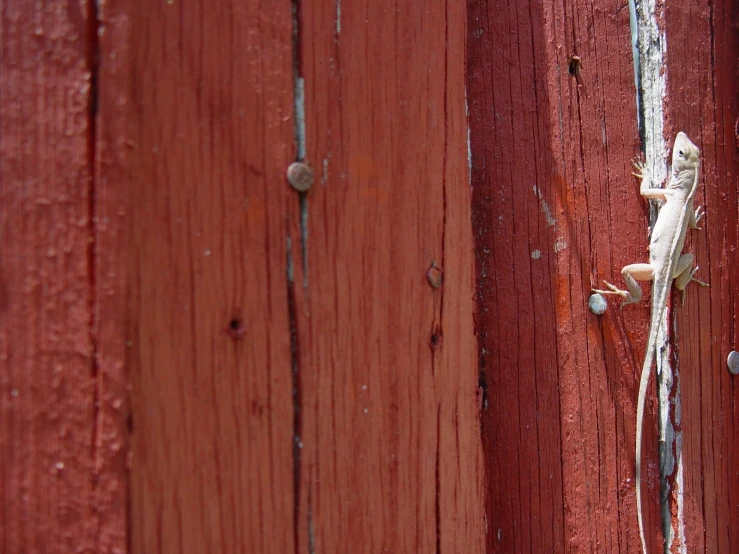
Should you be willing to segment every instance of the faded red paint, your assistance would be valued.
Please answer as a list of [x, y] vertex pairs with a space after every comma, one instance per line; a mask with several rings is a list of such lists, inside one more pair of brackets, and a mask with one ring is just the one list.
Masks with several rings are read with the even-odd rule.
[[[293, 159], [291, 17], [289, 2], [195, 4], [131, 1], [131, 69], [130, 150], [128, 154], [130, 201], [128, 360], [131, 372], [133, 416], [130, 535], [131, 553], [170, 552], [294, 552], [293, 465], [290, 326], [285, 263], [286, 218], [298, 204], [285, 175]], [[232, 323], [242, 314], [243, 327]]]
[[[123, 185], [115, 179], [125, 168], [121, 139], [124, 119], [110, 91], [119, 74], [109, 56], [113, 50], [124, 57], [128, 39], [120, 20], [109, 20], [110, 8], [100, 9], [108, 34], [98, 40], [92, 7], [84, 3], [32, 5], [28, 2], [5, 2], [0, 23], [0, 253], [0, 537], [1, 552], [125, 552], [127, 541], [127, 474], [125, 466], [127, 443], [123, 342], [125, 257]], [[93, 96], [100, 91], [99, 119], [92, 117]], [[95, 63], [96, 43], [105, 57]], [[94, 89], [95, 71], [102, 88]]]
[[[473, 219], [478, 255], [478, 325], [487, 402], [482, 428], [488, 474], [488, 552], [635, 551], [638, 539], [630, 521], [619, 518], [619, 512], [634, 501], [627, 480], [633, 476], [631, 453], [636, 375], [629, 361], [611, 376], [604, 368], [599, 320], [586, 309], [590, 288], [620, 262], [609, 257], [609, 237], [617, 235], [627, 243], [613, 253], [628, 260], [645, 247], [643, 203], [634, 196], [628, 161], [638, 150], [638, 142], [627, 11], [613, 2], [579, 14], [577, 4], [531, 6], [496, 3], [471, 3], [468, 34], [470, 52], [468, 74], [472, 149]], [[609, 194], [614, 195], [620, 186], [619, 217], [608, 217]], [[579, 77], [567, 71], [573, 55], [580, 57]], [[645, 329], [638, 320], [627, 322], [629, 333]], [[609, 149], [601, 143], [605, 134]]]
[[[739, 19], [739, 4], [733, 0], [701, 1], [677, 5], [665, 3], [665, 24], [668, 35], [667, 64], [668, 100], [665, 105], [669, 137], [682, 129], [701, 150], [702, 176], [695, 202], [704, 206], [706, 213], [703, 230], [691, 233], [686, 245], [696, 256], [700, 276], [710, 284], [710, 288], [697, 287], [688, 293], [684, 306], [680, 306], [678, 295], [673, 300], [682, 420], [673, 420], [682, 432], [685, 504], [684, 526], [688, 550], [692, 552], [739, 552], [739, 474], [736, 470], [739, 459], [739, 420], [737, 412], [736, 378], [729, 373], [726, 364], [728, 352], [739, 349], [739, 332], [736, 322], [739, 311], [739, 285], [734, 268], [739, 267], [739, 222], [737, 216], [739, 201], [739, 162], [735, 141], [736, 124], [739, 119], [739, 76], [737, 69], [739, 46], [736, 23]], [[669, 36], [683, 38], [670, 41]], [[673, 514], [675, 525], [680, 523]]]
[[[470, 2], [468, 20], [468, 94], [472, 147], [473, 225], [477, 243], [478, 308], [477, 315], [486, 403], [482, 429], [488, 476], [487, 520], [492, 532], [487, 542], [489, 552], [641, 552], [636, 524], [633, 455], [635, 404], [649, 312], [648, 303], [619, 312], [612, 307], [600, 319], [586, 309], [590, 288], [605, 278], [616, 278], [622, 266], [646, 256], [647, 211], [628, 161], [639, 153], [628, 14], [624, 3], [543, 5]], [[682, 435], [692, 445], [685, 455], [690, 516], [685, 516], [690, 546], [712, 553], [736, 550], [729, 500], [739, 488], [730, 461], [739, 454], [732, 439], [731, 378], [722, 362], [733, 344], [728, 323], [737, 306], [717, 299], [734, 298], [724, 259], [736, 243], [736, 158], [729, 152], [731, 125], [736, 119], [736, 75], [731, 65], [736, 59], [736, 38], [727, 22], [735, 20], [737, 7], [726, 1], [715, 6], [668, 6], [666, 29], [668, 40], [668, 143], [678, 127], [698, 139], [701, 114], [713, 114], [722, 139], [709, 139], [704, 147], [707, 212], [715, 214], [696, 252], [711, 268], [711, 292], [689, 291], [686, 311], [676, 310], [680, 335], [676, 345], [683, 373], [684, 408], [704, 421]], [[647, 406], [645, 442], [645, 513], [650, 552], [662, 550], [654, 385]], [[699, 476], [706, 471], [712, 480], [701, 493], [710, 508], [702, 515]], [[685, 374], [701, 360], [704, 366], [697, 380]], [[707, 379], [716, 385], [710, 397], [699, 394]], [[720, 167], [729, 175], [729, 192], [714, 183], [723, 182]], [[702, 545], [703, 517], [711, 544]], [[710, 26], [716, 26], [714, 53], [710, 47]]]
[[[633, 481], [634, 403], [648, 315], [647, 304], [597, 317], [587, 311], [589, 288], [645, 254], [647, 212], [628, 164], [638, 149], [627, 10], [623, 4], [409, 3], [299, 3], [300, 56], [291, 53], [293, 21], [290, 3], [195, 5], [134, 2], [56, 5], [41, 9], [6, 2], [0, 24], [0, 386], [0, 545], [7, 552], [222, 552], [239, 551], [638, 552]], [[691, 551], [736, 551], [739, 485], [734, 383], [723, 362], [736, 343], [737, 163], [737, 2], [666, 4], [668, 56], [667, 138], [684, 129], [703, 150], [705, 230], [689, 239], [711, 288], [689, 291], [686, 307], [674, 310], [682, 411], [686, 541]], [[307, 158], [316, 179], [307, 195], [307, 255], [302, 251], [301, 202], [284, 177], [294, 155], [293, 62], [305, 80]], [[660, 551], [657, 448], [645, 448], [645, 503], [650, 552]], [[472, 155], [472, 213], [467, 181], [465, 96], [469, 105]], [[650, 392], [645, 443], [656, 444], [655, 397]]]
[[[282, 2], [203, 10], [135, 1], [132, 25], [133, 90], [131, 170], [131, 295], [129, 331], [133, 394], [132, 552], [280, 552], [483, 551], [483, 478], [476, 394], [477, 377], [473, 320], [474, 266], [467, 183], [464, 90], [464, 5], [433, 2], [400, 9], [372, 2], [342, 4], [300, 4], [300, 73], [305, 80], [307, 158], [315, 178], [303, 204], [287, 182], [284, 171], [295, 159], [290, 4]], [[433, 262], [444, 268], [444, 281], [430, 288], [425, 273]], [[301, 204], [307, 211], [307, 255], [302, 251]], [[244, 333], [224, 332], [241, 309]], [[386, 38], [413, 35], [413, 48]]]
[[[338, 35], [336, 3], [302, 4], [301, 74], [305, 77], [308, 157], [326, 181], [315, 185], [309, 196], [308, 287], [295, 287], [303, 400], [300, 514], [300, 546], [309, 543], [311, 524], [317, 552], [482, 552], [484, 537], [482, 498], [484, 480], [476, 400], [477, 376], [473, 322], [473, 239], [471, 235], [466, 153], [464, 3], [435, 2], [393, 4], [367, 1], [356, 3], [342, 2]], [[301, 259], [297, 215], [292, 216], [293, 260]], [[444, 270], [437, 287], [429, 286], [428, 269], [435, 263]], [[297, 263], [296, 283], [303, 282], [303, 268]]]

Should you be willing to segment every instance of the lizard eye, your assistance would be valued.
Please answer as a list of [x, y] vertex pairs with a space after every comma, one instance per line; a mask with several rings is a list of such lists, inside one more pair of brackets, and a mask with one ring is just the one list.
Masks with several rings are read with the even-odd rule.
[[684, 153], [681, 149], [679, 152], [678, 150], [678, 153], [680, 157], [684, 157]]

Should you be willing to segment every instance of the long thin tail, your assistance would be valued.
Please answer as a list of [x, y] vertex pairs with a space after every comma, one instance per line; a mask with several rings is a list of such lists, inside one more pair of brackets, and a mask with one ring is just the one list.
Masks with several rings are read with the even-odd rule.
[[[641, 495], [641, 460], [643, 420], [645, 403], [652, 363], [654, 358], [654, 347], [648, 345], [642, 370], [640, 381], [637, 409], [636, 436], [635, 459], [636, 457], [635, 471], [636, 489], [637, 511], [639, 530], [643, 553], [647, 554], [646, 542], [644, 532], [643, 517]], [[653, 343], [652, 338], [652, 331], [650, 328], [650, 338], [649, 343]], [[654, 334], [656, 340], [656, 331]]]

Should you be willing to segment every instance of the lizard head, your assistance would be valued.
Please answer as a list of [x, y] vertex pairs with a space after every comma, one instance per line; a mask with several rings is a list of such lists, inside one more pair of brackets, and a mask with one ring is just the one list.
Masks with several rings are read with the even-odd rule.
[[696, 168], [699, 162], [700, 151], [690, 140], [684, 132], [679, 132], [676, 137], [675, 142], [673, 147], [672, 164], [673, 171], [677, 173], [687, 170]]

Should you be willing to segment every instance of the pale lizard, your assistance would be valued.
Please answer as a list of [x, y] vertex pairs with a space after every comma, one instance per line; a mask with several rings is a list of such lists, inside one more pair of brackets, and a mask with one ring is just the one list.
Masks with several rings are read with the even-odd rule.
[[703, 215], [700, 208], [693, 210], [693, 201], [699, 177], [699, 150], [689, 139], [685, 133], [679, 132], [673, 147], [671, 174], [666, 188], [654, 188], [648, 171], [641, 162], [633, 162], [639, 173], [633, 174], [641, 180], [640, 192], [643, 197], [664, 201], [651, 234], [649, 249], [649, 263], [638, 263], [625, 266], [621, 273], [629, 291], [621, 290], [606, 281], [608, 291], [593, 289], [596, 293], [621, 295], [625, 300], [621, 306], [641, 301], [642, 291], [637, 281], [652, 281], [652, 302], [649, 335], [640, 379], [636, 423], [635, 471], [638, 525], [643, 552], [647, 552], [644, 533], [641, 494], [641, 447], [645, 400], [651, 368], [655, 353], [658, 332], [665, 311], [671, 283], [674, 279], [677, 288], [683, 292], [689, 282], [694, 281], [702, 285], [707, 285], [693, 277], [699, 267], [692, 269], [694, 255], [689, 253], [680, 255], [684, 244], [687, 227], [698, 229], [697, 223]]

